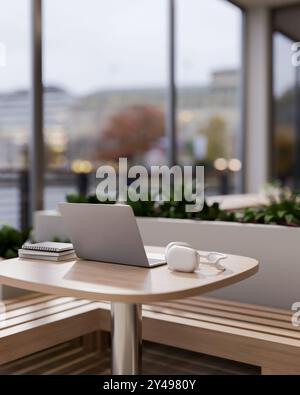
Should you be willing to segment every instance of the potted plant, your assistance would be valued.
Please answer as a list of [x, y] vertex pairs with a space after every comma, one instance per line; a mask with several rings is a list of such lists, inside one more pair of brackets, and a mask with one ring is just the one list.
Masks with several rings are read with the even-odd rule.
[[0, 229], [0, 259], [7, 259], [14, 258], [18, 256], [18, 251], [29, 237], [29, 231], [23, 232], [19, 231], [12, 227], [7, 225], [3, 225]]

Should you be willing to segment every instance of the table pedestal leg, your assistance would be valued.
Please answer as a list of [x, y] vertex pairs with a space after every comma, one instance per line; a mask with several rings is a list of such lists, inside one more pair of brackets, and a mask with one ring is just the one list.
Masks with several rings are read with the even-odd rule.
[[111, 304], [111, 310], [112, 326], [111, 330], [112, 340], [112, 375], [133, 375], [141, 373], [141, 344], [142, 338], [141, 334], [142, 328], [142, 312], [141, 305], [115, 302]]

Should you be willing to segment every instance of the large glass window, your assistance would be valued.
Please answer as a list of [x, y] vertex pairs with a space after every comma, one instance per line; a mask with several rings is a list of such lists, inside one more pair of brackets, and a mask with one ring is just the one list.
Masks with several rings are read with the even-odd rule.
[[273, 141], [274, 150], [273, 151], [273, 165], [272, 167], [274, 179], [280, 181], [281, 185], [290, 187], [295, 190], [300, 190], [300, 172], [299, 168], [300, 160], [300, 122], [298, 110], [300, 103], [300, 71], [299, 67], [294, 67], [291, 60], [293, 52], [291, 51], [293, 40], [278, 32], [273, 34], [274, 48], [274, 118]]
[[164, 163], [166, 159], [165, 124], [165, 95], [167, 75], [166, 57], [167, 53], [167, 0], [44, 0], [44, 65], [45, 105], [45, 132], [47, 151], [47, 187], [45, 197], [46, 207], [53, 208], [58, 201], [62, 200], [67, 192], [85, 187], [81, 174], [71, 176], [71, 172], [93, 172], [90, 176], [90, 186], [93, 190], [94, 169], [103, 162], [116, 163], [120, 157], [127, 157], [131, 164], [135, 163], [148, 165]]
[[[46, 149], [46, 168], [45, 209], [54, 208], [69, 192], [95, 190], [95, 169], [102, 163], [116, 164], [120, 157], [127, 157], [130, 164], [158, 165], [167, 163], [167, 140], [165, 129], [168, 75], [168, 36], [169, 0], [43, 0], [43, 35], [44, 133]], [[173, 0], [176, 7], [176, 80], [178, 96], [177, 119], [179, 164], [206, 164], [208, 193], [225, 193], [238, 190], [232, 170], [239, 170], [237, 149], [240, 142], [239, 74], [240, 68], [241, 10], [224, 0]], [[0, 136], [0, 221], [19, 226], [25, 225], [28, 212], [28, 140], [30, 117], [30, 0], [0, 0]]]
[[273, 15], [273, 79], [274, 83], [273, 88], [273, 119], [272, 166], [273, 178], [280, 181], [283, 186], [287, 186], [296, 191], [300, 191], [300, 115], [299, 111], [300, 103], [300, 67], [293, 61], [298, 59], [298, 55], [299, 49], [297, 44], [300, 40], [300, 32], [298, 28], [299, 24], [300, 7], [296, 5], [289, 7], [284, 7], [274, 10]]
[[296, 69], [292, 64], [291, 60], [292, 52], [291, 53], [292, 40], [280, 33], [274, 33], [273, 38], [274, 57], [273, 61], [274, 65], [274, 134], [273, 144], [274, 146], [273, 155], [273, 176], [275, 180], [279, 180], [284, 185], [293, 186], [295, 174], [296, 122]]
[[179, 161], [183, 164], [205, 164], [207, 193], [213, 194], [234, 192], [238, 190], [236, 173], [241, 169], [239, 150], [241, 143], [240, 119], [241, 115], [240, 84], [241, 56], [241, 37], [242, 13], [239, 8], [226, 1], [220, 0], [177, 0], [177, 47], [178, 127]]
[[28, 131], [30, 119], [29, 102], [30, 69], [29, 62], [30, 53], [29, 38], [29, 0], [0, 0], [0, 117], [0, 223], [9, 224], [20, 228], [27, 214], [27, 184], [26, 180]]

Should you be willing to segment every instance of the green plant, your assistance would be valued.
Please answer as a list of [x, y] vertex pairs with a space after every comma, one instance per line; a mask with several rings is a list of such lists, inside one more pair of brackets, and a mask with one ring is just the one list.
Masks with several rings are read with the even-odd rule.
[[21, 232], [14, 228], [6, 225], [3, 225], [0, 229], [0, 257], [8, 259], [10, 258], [14, 258], [18, 256], [18, 249], [22, 247], [22, 246], [29, 237], [30, 232], [29, 230], [25, 232]]
[[287, 226], [300, 226], [300, 203], [299, 198], [295, 195], [288, 197], [282, 197], [277, 201], [271, 201], [269, 205], [258, 208], [250, 208], [241, 213], [238, 219], [240, 222], [247, 223], [272, 224], [282, 225]]
[[[190, 213], [186, 212], [186, 205], [191, 203], [184, 198], [180, 201], [176, 201], [173, 193], [171, 193], [170, 201], [153, 201], [149, 196], [144, 200], [133, 201], [128, 198], [126, 203], [131, 206], [134, 212], [137, 217], [152, 217], [175, 218], [182, 219], [215, 220], [232, 221], [236, 220], [235, 213], [232, 213], [221, 210], [218, 203], [215, 203], [209, 206], [205, 200], [203, 208], [200, 212]], [[72, 203], [93, 203], [97, 204], [102, 203], [97, 199], [96, 195], [90, 195], [86, 197], [73, 194], [66, 197], [67, 202]], [[182, 193], [183, 197], [184, 193]]]
[[101, 204], [109, 203], [113, 203], [108, 201], [102, 202], [100, 202], [95, 194], [91, 194], [86, 196], [77, 194], [70, 194], [66, 196], [66, 201], [69, 203], [81, 203], [98, 204], [103, 203]]
[[[189, 219], [212, 221], [221, 221], [247, 223], [268, 224], [273, 224], [298, 227], [300, 226], [300, 197], [290, 192], [283, 189], [277, 188], [276, 191], [269, 195], [269, 199], [270, 203], [268, 205], [256, 208], [248, 208], [239, 212], [222, 210], [217, 202], [210, 206], [205, 200], [202, 211], [191, 213], [186, 212], [185, 206], [190, 203], [184, 199], [181, 201], [176, 201], [172, 193], [169, 201], [159, 201], [155, 202], [150, 199], [146, 201], [140, 201], [135, 202], [128, 199], [127, 202], [132, 208], [137, 217], [153, 217], [166, 218]], [[83, 198], [81, 196], [69, 195], [68, 202], [85, 203], [100, 203], [94, 195]]]
[[88, 198], [82, 195], [76, 194], [70, 194], [66, 196], [66, 201], [69, 203], [88, 203], [87, 199]]

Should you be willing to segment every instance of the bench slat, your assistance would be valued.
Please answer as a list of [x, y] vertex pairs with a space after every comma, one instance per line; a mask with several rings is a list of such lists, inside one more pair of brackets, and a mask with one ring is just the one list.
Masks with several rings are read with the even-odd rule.
[[[247, 329], [233, 327], [225, 325], [210, 322], [206, 322], [180, 316], [170, 315], [163, 313], [154, 311], [146, 310], [143, 315], [145, 318], [149, 318], [152, 320], [162, 321], [170, 323], [178, 324], [182, 325], [187, 328], [198, 328], [201, 330], [206, 330], [210, 331], [215, 334], [218, 333], [223, 333], [229, 335], [234, 335], [245, 338], [245, 342], [252, 338], [255, 342], [256, 341], [260, 340], [268, 342], [270, 344], [274, 344], [290, 346], [295, 347], [299, 353], [300, 353], [300, 340], [276, 335], [273, 335]], [[180, 348], [180, 345], [177, 346]]]
[[29, 299], [31, 300], [37, 297], [44, 296], [49, 296], [51, 295], [34, 292], [29, 292], [29, 291], [23, 295], [17, 296], [16, 297], [2, 300], [2, 303], [8, 305], [25, 301]]
[[300, 340], [300, 331], [296, 332], [291, 330], [287, 330], [273, 327], [274, 326], [260, 325], [255, 323], [245, 322], [218, 317], [213, 317], [199, 313], [196, 313], [175, 309], [170, 306], [170, 308], [166, 307], [154, 306], [151, 305], [144, 308], [149, 311], [170, 315], [177, 317], [191, 319], [197, 321], [227, 326], [232, 328], [249, 330], [258, 333], [263, 333], [267, 335], [282, 336], [282, 337]]
[[231, 312], [247, 316], [259, 317], [273, 319], [276, 321], [289, 322], [291, 321], [291, 312], [287, 311], [283, 314], [280, 311], [279, 313], [274, 310], [271, 312], [258, 310], [258, 312], [251, 308], [248, 308], [247, 303], [243, 306], [237, 306], [230, 304], [228, 305], [216, 303], [207, 303], [206, 301], [202, 301], [200, 297], [197, 300], [185, 299], [173, 302], [183, 305], [187, 305], [201, 307], [223, 312]]
[[5, 302], [4, 304], [6, 311], [6, 312], [13, 311], [29, 306], [33, 306], [35, 304], [41, 303], [43, 302], [52, 300], [57, 299], [57, 297], [53, 295], [43, 295], [45, 296], [41, 296], [30, 298], [32, 299], [27, 299], [18, 303], [19, 302], [16, 302], [12, 304], [8, 304], [8, 306]]
[[0, 323], [0, 329], [3, 330], [15, 326], [26, 323], [32, 322], [38, 319], [51, 316], [61, 312], [65, 312], [82, 306], [90, 304], [92, 302], [85, 300], [74, 300], [67, 303], [61, 303], [56, 305], [50, 306], [46, 308], [16, 317]]
[[264, 325], [270, 327], [286, 329], [300, 333], [300, 329], [293, 326], [291, 322], [291, 315], [289, 321], [277, 321], [273, 319], [265, 318], [261, 318], [261, 316], [255, 317], [254, 315], [250, 315], [240, 313], [238, 314], [234, 312], [228, 311], [223, 311], [211, 308], [210, 309], [201, 307], [201, 306], [180, 303], [174, 303], [161, 303], [154, 305], [163, 308], [169, 308], [175, 311], [191, 312], [203, 316], [210, 317], [214, 320], [226, 318], [239, 322], [257, 324]]
[[245, 308], [248, 310], [254, 310], [254, 312], [262, 312], [280, 314], [284, 315], [288, 315], [289, 313], [287, 310], [278, 308], [257, 305], [240, 302], [235, 302], [237, 301], [219, 299], [207, 297], [199, 296], [195, 296], [197, 297], [191, 297], [186, 299], [182, 299], [181, 301], [186, 300], [192, 300], [197, 301], [201, 303], [203, 302], [208, 303], [212, 305], [219, 305], [224, 306], [224, 308], [234, 307], [239, 308], [243, 310]]
[[26, 322], [19, 325], [14, 326], [4, 329], [0, 330], [0, 339], [7, 336], [11, 336], [15, 334], [20, 332], [29, 331], [34, 328], [40, 327], [56, 321], [61, 321], [67, 318], [73, 317], [77, 315], [85, 313], [89, 311], [98, 310], [99, 307], [95, 301], [91, 303], [87, 303], [69, 310], [60, 312], [31, 321]]
[[31, 321], [26, 322], [19, 325], [0, 330], [0, 340], [5, 337], [14, 335], [14, 334], [26, 331], [30, 331], [31, 329], [47, 325], [53, 322], [62, 320], [91, 311], [99, 309], [98, 302], [91, 302], [72, 309], [47, 316]]
[[2, 321], [4, 321], [19, 317], [33, 312], [42, 310], [46, 310], [51, 307], [56, 305], [65, 304], [76, 300], [77, 299], [71, 297], [68, 297], [64, 298], [57, 298], [39, 302], [41, 303], [32, 304], [32, 305], [16, 309], [17, 310], [11, 310], [7, 312], [0, 314], [0, 326]]

